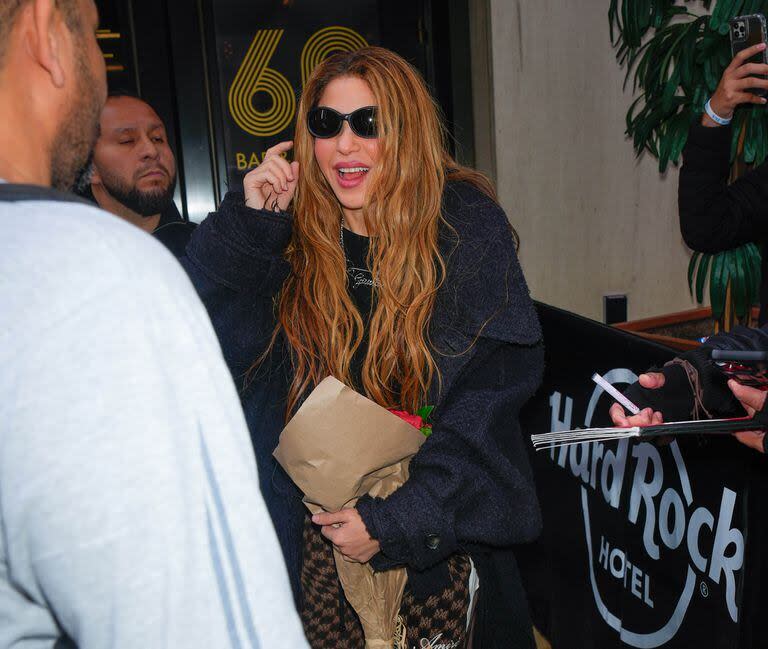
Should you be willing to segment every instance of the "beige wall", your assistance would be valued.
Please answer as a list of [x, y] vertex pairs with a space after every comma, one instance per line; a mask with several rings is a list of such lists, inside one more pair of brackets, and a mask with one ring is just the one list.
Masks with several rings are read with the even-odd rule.
[[[534, 298], [597, 319], [602, 319], [602, 295], [621, 292], [628, 295], [629, 317], [633, 319], [696, 307], [688, 292], [686, 276], [689, 253], [679, 234], [676, 205], [677, 170], [673, 167], [662, 179], [655, 160], [645, 155], [637, 162], [630, 142], [624, 136], [626, 112], [632, 95], [622, 91], [624, 72], [618, 66], [609, 38], [607, 15], [608, 0], [476, 0], [473, 15], [473, 54], [476, 113], [490, 93], [493, 112], [477, 122], [479, 144], [491, 128], [496, 136], [485, 149], [478, 147], [478, 166], [495, 171], [501, 202], [522, 238], [521, 258]], [[484, 80], [479, 72], [489, 51], [491, 60], [489, 79]]]

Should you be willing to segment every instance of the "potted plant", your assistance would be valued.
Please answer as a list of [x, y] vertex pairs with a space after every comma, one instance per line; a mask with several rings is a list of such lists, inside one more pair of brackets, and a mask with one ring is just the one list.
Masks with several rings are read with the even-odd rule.
[[[690, 0], [611, 0], [608, 14], [611, 38], [620, 65], [626, 66], [625, 88], [631, 79], [633, 92], [638, 94], [627, 112], [626, 129], [638, 156], [646, 152], [658, 159], [660, 172], [664, 173], [669, 163], [678, 164], [691, 124], [701, 119], [706, 100], [716, 89], [720, 76], [732, 59], [729, 38], [729, 19], [737, 15], [768, 11], [768, 0], [705, 0], [695, 3], [711, 13], [700, 15], [689, 10]], [[698, 303], [703, 302], [705, 286], [708, 280], [712, 313], [718, 329], [729, 330], [735, 322], [751, 324], [752, 305], [756, 302], [760, 278], [760, 251], [754, 243], [715, 254], [693, 252], [688, 271], [689, 286]], [[731, 155], [731, 181], [764, 160], [768, 154], [768, 113], [764, 107], [740, 107], [734, 115]]]

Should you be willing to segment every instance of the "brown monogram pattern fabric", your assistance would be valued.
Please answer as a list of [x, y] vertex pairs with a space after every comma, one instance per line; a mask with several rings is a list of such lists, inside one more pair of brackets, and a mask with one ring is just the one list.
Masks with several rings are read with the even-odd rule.
[[466, 645], [466, 631], [469, 596], [468, 584], [471, 568], [468, 556], [454, 555], [448, 559], [448, 568], [451, 579], [450, 586], [438, 594], [430, 596], [426, 601], [418, 602], [406, 588], [400, 612], [407, 632], [407, 649], [420, 649], [424, 647], [450, 647], [456, 649], [463, 649]]
[[[364, 649], [364, 636], [355, 612], [345, 599], [336, 572], [331, 546], [307, 517], [304, 529], [303, 563], [301, 576], [302, 596], [301, 618], [311, 649]], [[453, 555], [447, 562], [452, 584], [442, 592], [431, 596], [425, 601], [416, 601], [407, 588], [402, 602], [400, 614], [406, 629], [406, 645], [400, 649], [419, 649], [435, 646], [463, 649], [466, 645], [466, 624], [469, 601], [468, 583], [471, 567], [467, 556]]]
[[331, 545], [320, 533], [308, 517], [305, 522], [303, 534], [303, 557], [301, 577], [302, 600], [301, 617], [307, 639], [312, 649], [364, 649], [364, 635], [356, 614], [344, 597], [337, 575]]

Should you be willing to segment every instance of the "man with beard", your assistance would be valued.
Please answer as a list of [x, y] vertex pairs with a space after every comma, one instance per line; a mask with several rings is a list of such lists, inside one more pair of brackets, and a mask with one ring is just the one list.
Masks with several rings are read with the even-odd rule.
[[98, 119], [106, 94], [105, 65], [94, 34], [99, 20], [93, 0], [0, 0], [0, 247], [0, 641], [0, 648], [58, 649], [75, 646], [81, 649], [306, 647], [273, 528], [259, 491], [255, 460], [237, 395], [204, 309], [185, 274], [166, 251], [135, 228], [57, 189], [68, 188], [96, 140]]
[[116, 93], [109, 96], [101, 115], [99, 137], [94, 149], [90, 180], [90, 189], [94, 199], [102, 208], [153, 234], [177, 257], [183, 255], [190, 236], [195, 226], [180, 215], [173, 200], [176, 178], [176, 165], [163, 122], [151, 106], [139, 98], [121, 93]]

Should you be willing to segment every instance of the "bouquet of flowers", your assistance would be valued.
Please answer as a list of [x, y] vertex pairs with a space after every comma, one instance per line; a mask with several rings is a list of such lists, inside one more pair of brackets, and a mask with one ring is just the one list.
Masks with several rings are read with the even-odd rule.
[[[419, 449], [429, 431], [421, 416], [408, 422], [409, 414], [398, 411], [394, 414], [329, 376], [315, 388], [282, 432], [274, 456], [304, 494], [304, 501], [311, 513], [334, 512], [354, 505], [361, 496], [368, 494], [377, 497], [387, 497], [407, 480], [409, 460]], [[366, 637], [366, 649], [392, 649], [397, 617], [407, 577], [403, 568], [376, 573], [369, 565], [351, 562], [334, 549], [336, 568], [347, 599], [359, 616]], [[427, 419], [431, 413], [431, 407], [420, 411]]]

